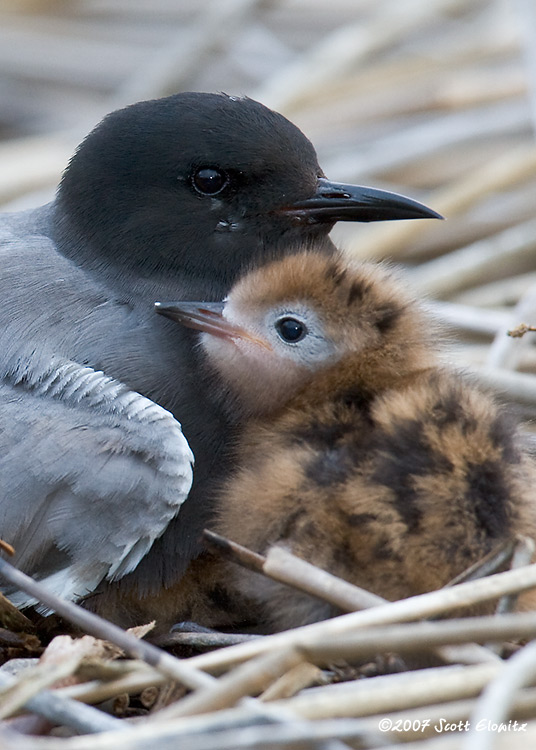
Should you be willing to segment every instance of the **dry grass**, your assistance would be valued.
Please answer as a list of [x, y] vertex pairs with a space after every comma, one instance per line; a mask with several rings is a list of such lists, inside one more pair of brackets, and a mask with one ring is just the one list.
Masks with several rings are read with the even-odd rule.
[[[391, 259], [406, 266], [408, 282], [424, 295], [452, 334], [448, 357], [496, 385], [527, 421], [536, 415], [534, 332], [512, 339], [506, 331], [536, 322], [536, 143], [536, 12], [532, 0], [408, 0], [402, 4], [386, 0], [284, 0], [275, 4], [257, 0], [193, 1], [89, 0], [79, 1], [0, 0], [0, 165], [0, 201], [8, 208], [36, 205], [49, 198], [76, 143], [104, 113], [129, 102], [186, 89], [246, 93], [283, 112], [303, 129], [316, 145], [324, 171], [334, 180], [365, 182], [409, 194], [443, 213], [448, 221], [336, 226], [333, 238], [355, 256]], [[375, 604], [373, 608], [289, 633], [252, 640], [182, 660], [166, 658], [111, 660], [88, 642], [64, 658], [22, 671], [0, 694], [2, 748], [168, 748], [190, 749], [391, 747], [403, 742], [407, 748], [526, 748], [536, 744], [536, 692], [536, 650], [531, 643], [505, 663], [497, 658], [495, 649], [475, 645], [527, 639], [536, 631], [536, 614], [414, 623], [475, 599], [511, 595], [536, 583], [534, 566], [462, 584], [404, 602], [382, 604], [308, 569], [294, 585], [319, 587], [317, 595], [350, 597], [354, 608]], [[440, 650], [444, 666], [308, 688], [333, 679], [334, 662], [374, 659], [378, 653], [422, 654]], [[20, 732], [45, 730], [50, 726], [7, 721], [25, 705], [86, 736], [68, 738], [28, 737]], [[0, 644], [9, 656], [39, 651], [14, 612], [6, 622], [14, 632], [0, 634]], [[476, 720], [508, 721], [508, 717], [527, 722], [526, 731], [476, 732]], [[471, 719], [472, 732], [436, 731], [440, 719], [454, 723]], [[98, 627], [95, 631], [137, 657], [148, 655]], [[379, 717], [401, 722], [399, 731], [380, 732]], [[113, 715], [129, 716], [136, 706], [139, 718], [119, 722]], [[48, 691], [60, 678], [73, 684]], [[169, 680], [194, 689], [187, 696]], [[82, 705], [96, 702], [109, 714]]]
[[[5, 726], [0, 736], [5, 748], [121, 748], [144, 747], [151, 742], [162, 748], [175, 741], [189, 748], [318, 747], [380, 747], [413, 740], [430, 749], [445, 722], [476, 727], [491, 717], [494, 723], [533, 720], [536, 713], [536, 692], [529, 688], [536, 680], [536, 651], [532, 642], [505, 663], [489, 645], [530, 638], [536, 628], [536, 612], [420, 622], [423, 618], [437, 617], [489, 600], [512, 595], [536, 586], [536, 565], [523, 566], [479, 578], [528, 546], [524, 539], [498, 549], [462, 580], [438, 591], [395, 602], [386, 602], [276, 549], [265, 559], [266, 574], [356, 612], [271, 636], [260, 636], [181, 660], [140, 639], [150, 631], [150, 627], [127, 633], [74, 604], [62, 602], [1, 560], [0, 573], [91, 635], [73, 641], [68, 635], [55, 638], [38, 661], [28, 660], [15, 678], [0, 673], [1, 691], [0, 714]], [[378, 665], [378, 653], [396, 653], [411, 658], [434, 660], [441, 665], [366, 679], [367, 669], [346, 670], [347, 681], [334, 685], [333, 665], [362, 663], [371, 658]], [[25, 734], [49, 728], [54, 723], [84, 735], [80, 737], [25, 739]], [[463, 739], [469, 747], [491, 747], [490, 738], [502, 734], [467, 732]], [[218, 636], [197, 636], [197, 648], [215, 647]], [[120, 721], [107, 713], [126, 717], [134, 695], [137, 719]], [[42, 718], [9, 721], [26, 708]], [[527, 721], [522, 735], [527, 742], [536, 730], [536, 721]], [[106, 713], [83, 704], [98, 704]]]

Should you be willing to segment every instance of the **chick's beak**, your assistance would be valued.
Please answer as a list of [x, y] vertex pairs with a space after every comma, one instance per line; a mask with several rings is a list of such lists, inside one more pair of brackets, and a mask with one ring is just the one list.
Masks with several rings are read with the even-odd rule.
[[195, 302], [184, 301], [178, 302], [163, 303], [159, 302], [155, 303], [156, 312], [187, 327], [204, 332], [217, 337], [230, 340], [240, 339], [253, 343], [271, 351], [271, 346], [264, 340], [253, 335], [243, 328], [223, 318], [224, 302]]
[[417, 201], [395, 193], [369, 187], [331, 182], [324, 178], [319, 178], [316, 193], [312, 197], [281, 208], [279, 211], [291, 216], [297, 221], [308, 223], [334, 223], [338, 221], [354, 221], [367, 222], [389, 220], [429, 218], [443, 219], [441, 215]]

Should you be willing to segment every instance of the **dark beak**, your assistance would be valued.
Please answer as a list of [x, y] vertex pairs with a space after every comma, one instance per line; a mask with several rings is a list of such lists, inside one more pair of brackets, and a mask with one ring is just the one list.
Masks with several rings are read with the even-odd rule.
[[366, 222], [390, 220], [431, 218], [442, 219], [441, 215], [422, 204], [399, 194], [368, 187], [330, 182], [331, 181], [320, 177], [316, 194], [310, 198], [279, 209], [299, 221], [309, 223], [334, 223], [338, 221], [355, 221]]
[[187, 327], [207, 333], [217, 337], [229, 340], [240, 339], [245, 340], [271, 350], [270, 344], [253, 335], [246, 330], [226, 320], [222, 314], [225, 306], [223, 302], [199, 302], [181, 301], [166, 303], [155, 302], [155, 308], [156, 312]]
[[166, 303], [156, 302], [155, 307], [156, 312], [187, 327], [197, 330], [211, 332], [207, 329], [216, 326], [219, 328], [224, 320], [222, 314], [224, 307], [224, 302], [196, 302], [182, 301]]

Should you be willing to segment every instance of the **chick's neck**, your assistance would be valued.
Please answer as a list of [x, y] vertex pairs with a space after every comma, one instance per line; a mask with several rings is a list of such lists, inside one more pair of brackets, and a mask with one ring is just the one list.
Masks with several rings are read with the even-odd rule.
[[279, 413], [288, 409], [300, 411], [324, 404], [347, 394], [351, 394], [353, 401], [359, 400], [359, 396], [368, 401], [387, 390], [403, 388], [426, 371], [438, 366], [435, 352], [422, 345], [412, 342], [404, 346], [396, 346], [397, 351], [388, 351], [385, 347], [366, 353], [356, 352], [346, 356], [331, 366], [318, 373], [311, 381], [307, 382]]

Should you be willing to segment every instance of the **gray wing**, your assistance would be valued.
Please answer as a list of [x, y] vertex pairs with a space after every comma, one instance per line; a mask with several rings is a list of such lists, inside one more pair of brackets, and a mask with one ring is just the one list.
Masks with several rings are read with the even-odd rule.
[[[93, 590], [102, 579], [117, 579], [134, 569], [179, 510], [191, 487], [193, 457], [179, 424], [169, 412], [103, 373], [64, 359], [51, 359], [45, 367], [23, 368], [4, 377], [0, 385], [0, 536], [16, 548], [14, 563], [43, 582], [51, 590], [64, 597], [75, 599]], [[5, 591], [18, 607], [36, 603], [23, 592]]]

